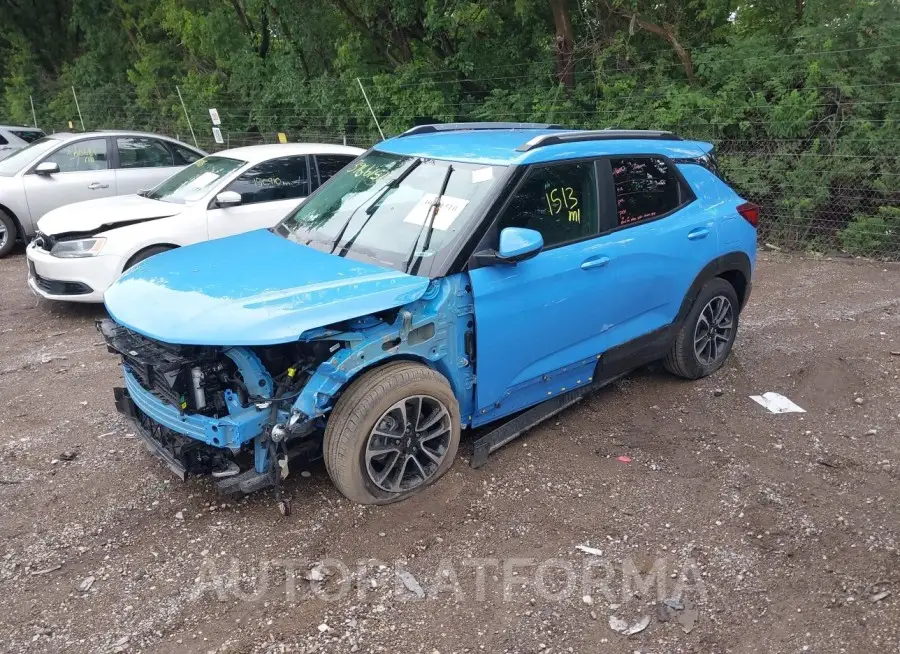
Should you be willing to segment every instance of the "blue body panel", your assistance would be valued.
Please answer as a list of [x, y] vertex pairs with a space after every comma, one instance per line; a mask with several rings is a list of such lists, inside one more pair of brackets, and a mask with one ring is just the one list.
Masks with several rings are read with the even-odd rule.
[[[540, 253], [537, 257], [513, 266], [494, 266], [475, 269], [470, 273], [476, 309], [478, 372], [474, 426], [489, 422], [590, 380], [593, 371], [579, 368], [608, 350], [673, 323], [689, 287], [703, 268], [720, 254], [717, 224], [724, 215], [735, 214], [735, 203], [720, 198], [718, 186], [724, 186], [714, 175], [699, 165], [681, 165], [681, 170], [698, 199], [668, 216]], [[571, 377], [560, 382], [556, 378], [564, 372]]]
[[[304, 334], [302, 340], [313, 341], [319, 339], [348, 341], [352, 346], [339, 350], [319, 366], [294, 403], [293, 408], [311, 418], [321, 416], [331, 410], [334, 397], [354, 378], [366, 370], [391, 359], [403, 359], [420, 361], [440, 372], [448, 380], [460, 406], [463, 426], [468, 424], [473, 411], [475, 371], [465, 352], [465, 335], [473, 319], [474, 310], [467, 275], [457, 274], [433, 281], [421, 299], [404, 307], [392, 324], [383, 323], [355, 332], [336, 333], [327, 329]], [[425, 340], [416, 337], [416, 330], [427, 330], [429, 325], [434, 325], [433, 335]]]
[[533, 138], [546, 134], [563, 133], [573, 130], [532, 130], [504, 130], [449, 132], [430, 133], [391, 138], [378, 144], [374, 148], [380, 151], [403, 155], [494, 165], [522, 165], [596, 156], [631, 154], [660, 154], [673, 158], [695, 158], [712, 150], [712, 144], [696, 141], [673, 141], [632, 139], [589, 141], [544, 146], [522, 153], [516, 149]]
[[306, 330], [401, 306], [419, 298], [429, 285], [428, 279], [324, 253], [290, 241], [265, 229], [168, 251], [152, 257], [124, 274], [105, 294], [105, 305], [114, 320], [150, 338], [173, 344], [210, 345], [268, 345], [294, 341]]

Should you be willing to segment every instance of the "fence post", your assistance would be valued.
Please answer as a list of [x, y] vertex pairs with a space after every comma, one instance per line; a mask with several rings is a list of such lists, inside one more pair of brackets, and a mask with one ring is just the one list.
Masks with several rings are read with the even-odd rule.
[[86, 131], [82, 115], [75, 90], [73, 85], [71, 88], [75, 102], [82, 128], [82, 132]]
[[190, 130], [195, 146], [199, 149], [198, 143], [192, 127], [191, 121], [181, 94], [180, 89], [176, 84], [176, 89]]

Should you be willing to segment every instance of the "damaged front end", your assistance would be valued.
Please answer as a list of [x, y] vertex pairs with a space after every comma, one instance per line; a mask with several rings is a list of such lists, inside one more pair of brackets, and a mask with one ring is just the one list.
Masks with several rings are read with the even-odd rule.
[[[204, 346], [170, 344], [146, 337], [108, 318], [97, 323], [110, 351], [122, 357], [125, 387], [115, 389], [117, 410], [132, 421], [139, 438], [183, 480], [187, 475], [213, 475], [223, 493], [248, 493], [271, 484], [277, 486], [298, 459], [307, 461], [320, 457], [326, 417], [344, 388], [366, 369], [392, 358], [416, 358], [442, 371], [462, 398], [471, 397], [474, 379], [471, 363], [473, 342], [471, 294], [462, 276], [433, 281], [420, 299], [408, 305], [302, 332], [294, 342], [256, 346]], [[470, 411], [469, 401], [462, 401], [461, 410]]]
[[[122, 356], [125, 387], [115, 389], [116, 406], [120, 413], [131, 419], [141, 438], [182, 480], [188, 475], [212, 475], [223, 480], [224, 485], [245, 493], [273, 483], [269, 455], [297, 455], [301, 452], [276, 452], [271, 438], [274, 425], [291, 423], [280, 435], [298, 440], [311, 435], [316, 426], [309, 421], [290, 420], [289, 399], [295, 396], [318, 364], [329, 355], [329, 343], [295, 344], [262, 348], [190, 346], [168, 344], [152, 340], [107, 319], [99, 322], [98, 327], [110, 351]], [[308, 454], [314, 452], [319, 445], [310, 439], [301, 449]]]

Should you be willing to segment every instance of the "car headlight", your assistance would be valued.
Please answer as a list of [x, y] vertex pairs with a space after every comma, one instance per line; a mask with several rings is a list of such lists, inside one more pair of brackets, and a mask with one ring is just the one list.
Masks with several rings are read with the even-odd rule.
[[52, 248], [50, 254], [57, 257], [64, 258], [81, 258], [97, 256], [104, 246], [106, 239], [101, 237], [96, 238], [92, 238], [64, 241], [57, 242]]

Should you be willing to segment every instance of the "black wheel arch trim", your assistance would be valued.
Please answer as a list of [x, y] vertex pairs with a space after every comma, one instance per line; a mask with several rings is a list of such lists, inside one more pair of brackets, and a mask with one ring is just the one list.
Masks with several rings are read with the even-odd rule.
[[0, 212], [5, 213], [12, 221], [17, 234], [13, 235], [14, 240], [18, 240], [27, 241], [29, 237], [25, 232], [24, 227], [14, 212], [4, 205], [0, 203]]
[[703, 285], [711, 279], [722, 276], [723, 274], [735, 271], [743, 276], [745, 284], [740, 310], [742, 310], [746, 304], [750, 294], [751, 284], [752, 268], [749, 256], [745, 252], [735, 251], [718, 257], [709, 262], [698, 274], [685, 295], [678, 313], [674, 322], [675, 325], [680, 326], [686, 318]]

